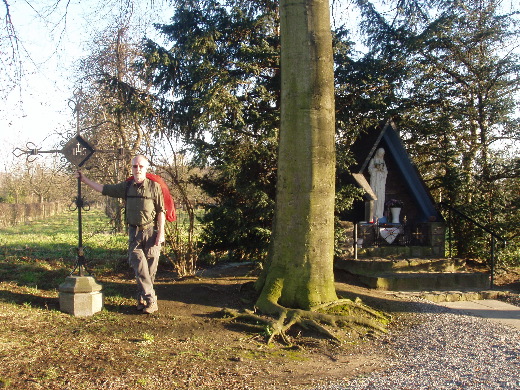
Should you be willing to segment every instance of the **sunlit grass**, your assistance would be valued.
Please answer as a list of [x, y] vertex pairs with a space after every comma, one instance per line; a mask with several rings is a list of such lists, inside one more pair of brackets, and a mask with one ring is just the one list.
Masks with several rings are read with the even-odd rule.
[[[16, 289], [33, 289], [29, 291], [18, 291], [22, 294], [48, 297], [57, 295], [55, 290], [72, 271], [77, 272], [78, 251], [79, 241], [77, 212], [66, 211], [58, 215], [42, 220], [0, 229], [0, 295], [2, 282]], [[127, 272], [129, 268], [127, 260], [127, 251], [128, 239], [125, 232], [115, 232], [110, 222], [101, 209], [92, 209], [82, 213], [82, 239], [87, 271], [97, 277], [108, 276], [114, 272]], [[112, 286], [105, 280], [105, 294], [108, 304], [117, 306], [132, 305], [132, 301], [126, 299], [128, 286]], [[181, 212], [178, 219], [182, 221], [186, 216]]]
[[[42, 220], [6, 228], [0, 229], [0, 259], [7, 260], [43, 260], [65, 262], [76, 259], [79, 240], [77, 214], [72, 212], [65, 213]], [[125, 256], [127, 239], [125, 233], [116, 233], [111, 230], [110, 222], [101, 210], [93, 209], [84, 213], [82, 219], [83, 235], [83, 246], [87, 255], [89, 254], [97, 260], [111, 260], [115, 257]]]
[[[0, 281], [5, 280], [13, 281], [25, 286], [44, 287], [56, 284], [56, 280], [65, 277], [74, 267], [77, 261], [79, 241], [77, 212], [65, 212], [64, 213], [42, 220], [0, 229]], [[83, 247], [87, 264], [93, 271], [102, 271], [106, 269], [112, 269], [116, 263], [127, 257], [127, 238], [125, 234], [112, 231], [109, 219], [104, 214], [101, 210], [92, 209], [82, 215]]]

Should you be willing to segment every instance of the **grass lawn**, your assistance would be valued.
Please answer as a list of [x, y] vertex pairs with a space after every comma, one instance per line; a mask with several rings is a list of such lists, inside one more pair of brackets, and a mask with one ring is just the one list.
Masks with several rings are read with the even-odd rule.
[[[163, 265], [156, 281], [156, 289], [159, 299], [159, 312], [149, 316], [141, 314], [135, 310], [135, 280], [126, 261], [126, 235], [112, 232], [107, 219], [99, 209], [84, 213], [83, 238], [86, 259], [103, 288], [104, 309], [90, 317], [75, 317], [59, 311], [58, 288], [74, 267], [78, 242], [76, 214], [71, 212], [28, 224], [0, 230], [0, 360], [0, 387], [11, 389], [81, 390], [126, 389], [164, 390], [169, 389], [300, 389], [325, 377], [341, 378], [347, 374], [342, 363], [331, 376], [329, 355], [338, 348], [324, 340], [311, 340], [307, 348], [288, 348], [284, 345], [267, 346], [257, 328], [234, 323], [219, 314], [222, 308], [241, 308], [250, 306], [241, 290], [242, 285], [253, 281], [251, 265], [204, 269], [197, 277], [178, 279], [167, 263]], [[119, 273], [110, 268], [119, 263], [121, 267]], [[371, 356], [370, 362], [379, 361]], [[364, 354], [360, 359], [368, 361]]]
[[[107, 219], [99, 209], [84, 213], [83, 238], [86, 260], [103, 288], [104, 309], [91, 317], [75, 317], [59, 311], [58, 286], [74, 268], [78, 243], [76, 213], [69, 212], [44, 220], [0, 230], [0, 360], [0, 388], [27, 390], [37, 389], [54, 390], [168, 390], [172, 389], [191, 390], [303, 390], [361, 375], [384, 368], [391, 352], [389, 346], [371, 334], [346, 329], [345, 342], [339, 345], [308, 330], [300, 329], [291, 334], [294, 345], [265, 344], [265, 329], [245, 323], [236, 322], [222, 316], [222, 309], [252, 310], [254, 301], [244, 288], [254, 282], [257, 270], [249, 263], [202, 268], [193, 278], [178, 278], [170, 264], [164, 262], [157, 277], [155, 285], [159, 301], [159, 311], [151, 315], [140, 314], [135, 308], [135, 280], [126, 260], [126, 235], [112, 232]], [[415, 302], [363, 287], [348, 279], [336, 281], [338, 296], [359, 297], [373, 308], [392, 314], [394, 319], [390, 329], [394, 333], [416, 323], [414, 312]], [[517, 286], [519, 273], [511, 274], [508, 286]]]
[[[7, 281], [28, 287], [47, 289], [57, 285], [73, 270], [76, 263], [79, 239], [77, 214], [72, 212], [65, 213], [46, 219], [12, 227], [0, 229], [0, 281]], [[113, 232], [108, 219], [101, 210], [93, 209], [83, 213], [83, 246], [88, 267], [96, 274], [102, 273], [106, 270], [113, 269], [122, 259], [126, 258], [126, 251], [127, 239], [125, 234]]]

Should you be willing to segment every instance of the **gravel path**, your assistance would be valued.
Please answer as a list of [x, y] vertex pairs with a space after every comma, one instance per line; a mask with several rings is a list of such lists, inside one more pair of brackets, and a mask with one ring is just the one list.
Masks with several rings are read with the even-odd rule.
[[418, 303], [418, 308], [423, 312], [417, 315], [421, 323], [403, 332], [388, 336], [381, 344], [381, 348], [390, 351], [391, 360], [387, 368], [342, 384], [318, 388], [330, 390], [463, 390], [493, 390], [497, 389], [520, 390], [520, 330], [502, 325], [480, 318], [456, 314], [449, 309], [437, 305]]

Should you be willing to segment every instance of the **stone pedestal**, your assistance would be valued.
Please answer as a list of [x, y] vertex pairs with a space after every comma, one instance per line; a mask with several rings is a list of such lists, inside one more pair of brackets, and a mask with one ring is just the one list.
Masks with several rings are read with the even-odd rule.
[[446, 228], [444, 223], [438, 222], [429, 222], [429, 243], [433, 250], [435, 255], [441, 257], [445, 257], [445, 232]]
[[59, 287], [59, 294], [60, 310], [78, 317], [83, 316], [90, 316], [102, 310], [103, 306], [103, 301], [102, 286], [96, 282], [94, 278], [90, 276], [69, 276]]

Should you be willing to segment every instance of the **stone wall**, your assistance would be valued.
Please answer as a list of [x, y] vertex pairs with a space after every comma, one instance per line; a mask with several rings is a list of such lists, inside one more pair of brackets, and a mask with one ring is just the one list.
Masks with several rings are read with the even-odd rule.
[[0, 203], [0, 228], [12, 226], [19, 224], [49, 217], [61, 212], [63, 210], [63, 206], [57, 202], [47, 202], [45, 203], [15, 204]]

